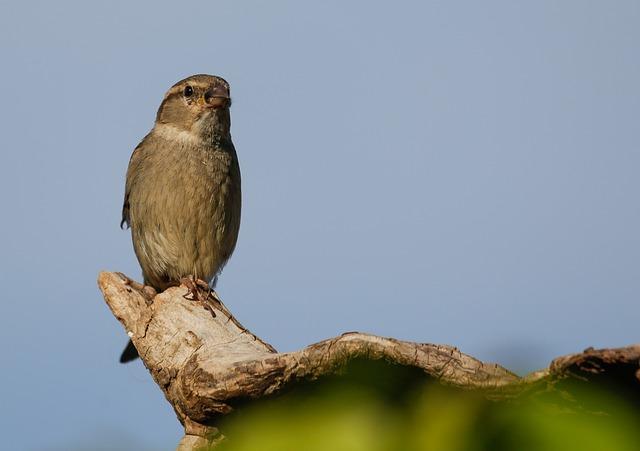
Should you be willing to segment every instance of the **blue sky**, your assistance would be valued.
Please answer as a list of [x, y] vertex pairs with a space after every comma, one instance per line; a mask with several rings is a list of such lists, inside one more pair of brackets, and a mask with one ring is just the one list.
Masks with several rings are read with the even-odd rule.
[[118, 228], [126, 168], [131, 151], [150, 128], [164, 91], [174, 82], [193, 73], [217, 73], [232, 83], [232, 130], [243, 173], [243, 218], [237, 251], [219, 280], [219, 293], [243, 324], [284, 352], [352, 329], [416, 341], [452, 344], [473, 355], [525, 372], [548, 364], [552, 357], [590, 347], [620, 346], [637, 342], [640, 284], [640, 177], [640, 3], [634, 1], [596, 2], [564, 1], [288, 2], [3, 2], [0, 6], [0, 129], [1, 133], [0, 198], [5, 211], [0, 225], [2, 302], [0, 336], [5, 345], [0, 384], [3, 409], [0, 431], [9, 449], [173, 449], [182, 433], [174, 414], [140, 363], [121, 367], [116, 361], [127, 336], [105, 306], [95, 282], [99, 270], [118, 270], [140, 279], [129, 235]]

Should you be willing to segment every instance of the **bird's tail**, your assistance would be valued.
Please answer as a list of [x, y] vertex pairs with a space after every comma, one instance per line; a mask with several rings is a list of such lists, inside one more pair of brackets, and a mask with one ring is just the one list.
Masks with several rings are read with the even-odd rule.
[[130, 339], [127, 345], [123, 351], [120, 357], [120, 363], [127, 363], [136, 359], [139, 357], [138, 351], [137, 350], [133, 344], [131, 340]]

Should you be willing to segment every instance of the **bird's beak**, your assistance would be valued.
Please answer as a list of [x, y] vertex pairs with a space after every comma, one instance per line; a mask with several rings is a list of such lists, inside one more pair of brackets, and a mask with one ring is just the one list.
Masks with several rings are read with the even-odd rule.
[[229, 92], [224, 86], [216, 86], [216, 87], [209, 89], [200, 100], [202, 101], [205, 107], [214, 109], [223, 108], [229, 107], [231, 103]]

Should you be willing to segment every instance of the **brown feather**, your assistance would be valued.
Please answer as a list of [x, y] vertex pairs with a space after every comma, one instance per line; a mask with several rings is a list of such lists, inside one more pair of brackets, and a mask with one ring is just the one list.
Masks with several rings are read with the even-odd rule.
[[134, 249], [143, 271], [145, 282], [160, 291], [178, 283], [180, 278], [190, 275], [211, 282], [233, 253], [239, 233], [241, 202], [240, 171], [237, 156], [231, 139], [228, 107], [217, 110], [199, 108], [182, 95], [185, 85], [191, 85], [195, 91], [194, 97], [203, 95], [206, 90], [221, 83], [228, 91], [228, 83], [219, 77], [197, 75], [178, 82], [168, 91], [158, 111], [156, 125], [133, 152], [128, 168], [122, 221], [131, 227]]

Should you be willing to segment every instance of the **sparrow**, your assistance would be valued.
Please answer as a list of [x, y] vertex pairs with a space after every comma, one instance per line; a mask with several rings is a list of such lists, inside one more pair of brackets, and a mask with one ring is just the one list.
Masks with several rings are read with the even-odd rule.
[[[237, 156], [230, 133], [230, 86], [222, 77], [200, 74], [188, 77], [174, 84], [167, 92], [157, 112], [154, 126], [132, 153], [127, 172], [121, 227], [130, 226], [134, 250], [142, 270], [144, 283], [159, 292], [178, 284], [186, 277], [211, 285], [233, 253], [239, 233], [241, 209], [241, 175]], [[124, 363], [137, 358], [138, 353], [130, 340], [119, 360]]]

